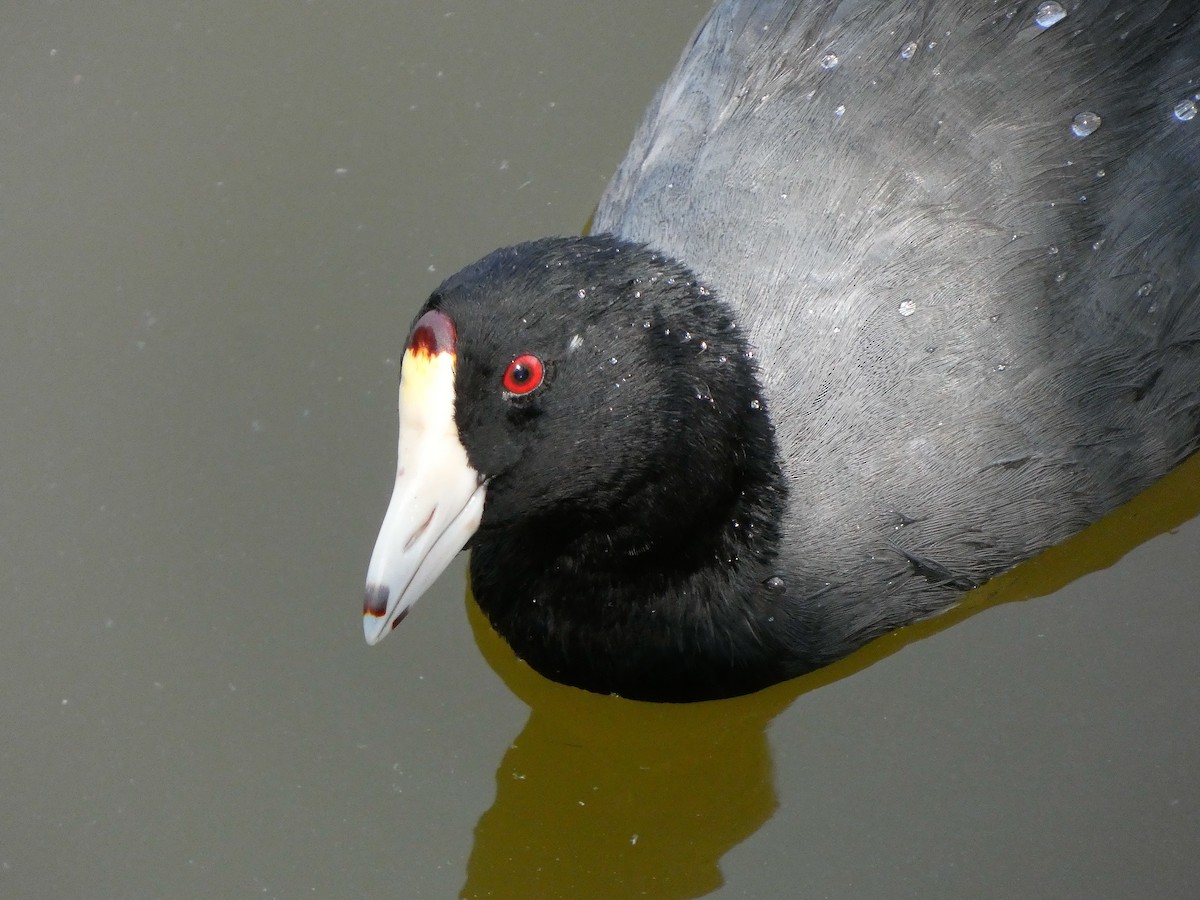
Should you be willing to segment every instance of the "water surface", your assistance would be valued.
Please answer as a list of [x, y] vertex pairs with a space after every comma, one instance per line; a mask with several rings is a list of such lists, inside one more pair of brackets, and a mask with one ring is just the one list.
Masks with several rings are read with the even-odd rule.
[[[461, 560], [379, 648], [363, 644], [359, 614], [363, 574], [393, 480], [397, 362], [411, 314], [441, 278], [495, 246], [543, 234], [577, 232], [601, 193], [646, 103], [702, 14], [705, 2], [608, 3], [223, 3], [21, 4], [5, 13], [0, 165], [4, 448], [0, 576], [6, 610], [0, 636], [4, 738], [0, 746], [0, 895], [16, 897], [554, 897], [1189, 896], [1200, 882], [1200, 656], [1198, 466], [1097, 534], [1010, 578], [1010, 596], [1051, 595], [992, 607], [914, 643], [911, 630], [824, 674], [735, 701], [665, 708], [585, 695], [532, 676], [468, 612]], [[1062, 586], [1072, 573], [1116, 560], [1116, 564]]]

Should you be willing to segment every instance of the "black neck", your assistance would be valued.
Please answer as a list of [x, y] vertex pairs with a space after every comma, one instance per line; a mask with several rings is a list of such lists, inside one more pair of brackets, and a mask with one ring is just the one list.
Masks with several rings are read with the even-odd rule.
[[484, 524], [473, 541], [472, 580], [475, 596], [492, 623], [522, 657], [551, 677], [597, 691], [667, 700], [747, 691], [778, 678], [777, 655], [768, 645], [777, 629], [756, 627], [755, 617], [773, 621], [772, 609], [780, 600], [770, 587], [786, 496], [777, 462], [769, 410], [758, 385], [753, 355], [719, 301], [689, 282], [696, 303], [658, 307], [647, 334], [673, 375], [665, 390], [673, 422], [650, 455], [653, 466], [602, 494], [602, 503], [589, 495], [514, 521]]

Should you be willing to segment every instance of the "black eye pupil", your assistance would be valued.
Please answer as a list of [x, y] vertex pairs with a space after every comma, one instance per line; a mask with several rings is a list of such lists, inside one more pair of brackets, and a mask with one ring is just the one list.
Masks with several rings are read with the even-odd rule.
[[512, 368], [510, 374], [512, 381], [519, 385], [526, 383], [531, 378], [531, 370], [525, 364], [517, 363]]

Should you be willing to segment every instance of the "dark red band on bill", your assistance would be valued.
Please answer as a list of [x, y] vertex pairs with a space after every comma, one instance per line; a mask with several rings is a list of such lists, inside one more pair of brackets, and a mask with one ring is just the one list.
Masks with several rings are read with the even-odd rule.
[[430, 356], [445, 352], [454, 354], [456, 342], [456, 332], [453, 322], [449, 316], [438, 310], [430, 310], [420, 317], [414, 327], [408, 342], [408, 350], [417, 353], [423, 353]]

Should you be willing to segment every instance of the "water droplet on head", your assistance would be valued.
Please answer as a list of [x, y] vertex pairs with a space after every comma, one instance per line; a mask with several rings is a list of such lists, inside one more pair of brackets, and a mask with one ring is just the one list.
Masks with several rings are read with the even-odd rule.
[[907, 317], [914, 314], [916, 307], [916, 302], [910, 299], [906, 299], [901, 301], [898, 307], [899, 314], [903, 317]]
[[1148, 296], [1153, 291], [1153, 286], [1151, 282], [1146, 282], [1139, 287], [1136, 294], [1140, 297]]
[[1066, 274], [1063, 272], [1059, 272], [1055, 277], [1055, 282], [1061, 284], [1066, 280]]
[[1061, 21], [1067, 14], [1065, 10], [1061, 4], [1052, 0], [1048, 0], [1038, 6], [1035, 16], [1035, 22], [1041, 29], [1047, 29]]
[[759, 410], [761, 407], [761, 402], [756, 398], [750, 401], [749, 405], [750, 409], [755, 410]]
[[610, 357], [609, 361], [610, 365], [615, 365], [618, 363], [618, 359], [614, 356], [615, 357]]
[[586, 289], [579, 289], [577, 293], [578, 298], [583, 299], [586, 297]]
[[900, 58], [907, 61], [912, 59], [918, 48], [917, 42], [909, 42], [903, 46], [900, 52]]
[[1096, 113], [1089, 111], [1078, 113], [1073, 119], [1071, 125], [1071, 130], [1074, 135], [1081, 138], [1089, 136], [1099, 128], [1102, 122], [1101, 117]]
[[821, 70], [831, 70], [837, 67], [840, 61], [838, 56], [834, 53], [828, 53], [821, 57], [819, 63]]
[[1196, 117], [1198, 112], [1197, 103], [1189, 99], [1181, 102], [1175, 106], [1173, 113], [1174, 117], [1179, 121], [1183, 122], [1190, 121]]
[[774, 593], [781, 593], [785, 592], [786, 588], [785, 582], [778, 576], [772, 576], [763, 582], [764, 586], [770, 591]]
[[841, 117], [845, 114], [846, 109], [844, 105], [839, 105], [835, 110], [835, 114], [837, 117]]
[[1051, 245], [1048, 249], [1048, 255], [1054, 256], [1058, 255], [1059, 249], [1057, 245]]

